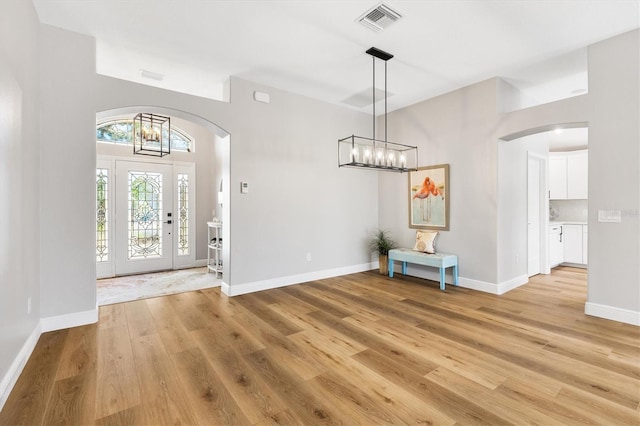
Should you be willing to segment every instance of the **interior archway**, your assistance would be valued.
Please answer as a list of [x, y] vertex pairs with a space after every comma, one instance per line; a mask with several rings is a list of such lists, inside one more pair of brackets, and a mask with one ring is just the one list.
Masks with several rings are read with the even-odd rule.
[[[522, 283], [527, 282], [528, 237], [527, 228], [529, 221], [527, 207], [527, 171], [529, 154], [543, 158], [544, 186], [541, 186], [539, 202], [544, 213], [541, 218], [540, 227], [540, 257], [545, 259], [545, 268], [541, 268], [541, 273], [550, 273], [548, 260], [551, 252], [549, 231], [550, 217], [550, 205], [563, 200], [549, 200], [549, 153], [554, 151], [553, 145], [549, 144], [560, 130], [588, 128], [588, 122], [572, 122], [570, 123], [557, 123], [521, 130], [504, 136], [498, 140], [498, 215], [502, 219], [498, 221], [498, 237], [499, 257], [504, 258], [506, 262], [500, 262], [498, 274], [501, 280], [519, 278]], [[580, 211], [585, 217], [572, 219], [571, 221], [587, 223], [588, 198], [583, 200], [566, 200], [584, 203]], [[587, 140], [582, 145], [577, 140], [574, 149], [587, 150]]]
[[[96, 143], [97, 165], [101, 164], [99, 159], [115, 161], [139, 161], [143, 164], [150, 163], [163, 163], [184, 166], [192, 162], [197, 176], [196, 180], [195, 213], [193, 222], [196, 236], [193, 250], [196, 254], [192, 262], [177, 264], [174, 260], [173, 269], [207, 266], [208, 262], [208, 241], [207, 222], [215, 218], [225, 221], [222, 238], [225, 242], [222, 251], [222, 262], [225, 267], [225, 281], [228, 282], [229, 260], [230, 199], [229, 194], [230, 134], [214, 123], [199, 116], [183, 111], [170, 108], [153, 106], [129, 106], [96, 112], [96, 124], [117, 117], [133, 117], [141, 111], [163, 115], [171, 117], [172, 123], [183, 129], [187, 128], [197, 135], [194, 152], [190, 153], [173, 151], [162, 159], [138, 155], [134, 156], [130, 147]], [[120, 275], [112, 264], [110, 276]], [[219, 279], [216, 286], [221, 284]]]

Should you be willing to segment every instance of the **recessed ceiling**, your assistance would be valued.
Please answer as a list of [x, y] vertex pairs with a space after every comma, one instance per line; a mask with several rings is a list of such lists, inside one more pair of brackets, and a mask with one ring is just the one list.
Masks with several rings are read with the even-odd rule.
[[[388, 91], [396, 94], [388, 99], [389, 111], [495, 76], [503, 77], [532, 97], [548, 98], [553, 91], [573, 92], [586, 89], [586, 46], [621, 33], [640, 27], [640, 0], [599, 1], [595, 0], [474, 0], [384, 1], [403, 17], [383, 31], [376, 33], [358, 23], [358, 18], [380, 2], [363, 0], [321, 1], [316, 0], [294, 1], [248, 0], [241, 1], [163, 0], [116, 1], [112, 0], [33, 0], [41, 22], [96, 37], [97, 71], [102, 74], [220, 100], [223, 82], [231, 75], [343, 106], [344, 100], [371, 87], [371, 57], [363, 53], [372, 45], [395, 55], [388, 63]], [[160, 81], [142, 78], [140, 69], [165, 77]], [[369, 112], [370, 105], [351, 108]], [[384, 87], [382, 78], [375, 87]]]

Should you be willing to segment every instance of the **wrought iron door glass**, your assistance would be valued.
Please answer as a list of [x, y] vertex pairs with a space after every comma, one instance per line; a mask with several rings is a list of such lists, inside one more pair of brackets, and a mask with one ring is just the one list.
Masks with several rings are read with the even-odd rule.
[[128, 234], [128, 259], [145, 259], [161, 257], [163, 252], [162, 229], [162, 184], [162, 173], [129, 171], [128, 200], [129, 210], [128, 215], [129, 219]]
[[109, 261], [108, 220], [108, 202], [109, 192], [108, 169], [102, 168], [96, 168], [96, 228], [97, 232], [96, 237], [96, 262], [105, 262]]
[[189, 227], [188, 216], [189, 212], [188, 208], [189, 174], [178, 173], [178, 222], [179, 229], [178, 248], [178, 255], [189, 255]]

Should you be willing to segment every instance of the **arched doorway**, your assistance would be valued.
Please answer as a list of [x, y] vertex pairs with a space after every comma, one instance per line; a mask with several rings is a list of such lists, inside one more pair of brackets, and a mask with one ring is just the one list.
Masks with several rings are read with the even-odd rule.
[[[587, 123], [561, 123], [530, 129], [502, 137], [498, 143], [499, 216], [503, 218], [499, 222], [500, 250], [505, 256], [514, 255], [513, 259], [504, 259], [501, 273], [507, 277], [524, 277], [523, 283], [527, 278], [538, 273], [549, 274], [552, 268], [561, 264], [586, 268], [587, 240], [580, 235], [580, 241], [571, 244], [580, 244], [581, 256], [583, 244], [585, 249], [584, 261], [576, 262], [570, 258], [564, 259], [564, 251], [569, 249], [565, 234], [561, 234], [563, 225], [571, 226], [577, 224], [586, 230], [587, 222], [587, 191], [585, 186], [583, 195], [560, 198], [555, 196], [549, 197], [550, 184], [549, 180], [554, 170], [548, 158], [566, 155], [569, 150], [573, 156], [585, 154], [588, 145], [587, 130]], [[555, 203], [565, 203], [569, 206], [562, 217], [552, 217]], [[537, 170], [537, 182], [529, 182], [530, 177], [535, 179], [536, 173], [532, 168]], [[537, 213], [538, 224], [531, 224], [537, 217], [531, 213]], [[537, 266], [532, 268], [530, 263], [537, 260]], [[586, 186], [586, 169], [584, 182]], [[557, 227], [554, 233], [552, 227]]]
[[[207, 222], [215, 218], [228, 217], [229, 203], [222, 200], [229, 191], [220, 190], [221, 183], [228, 180], [230, 135], [214, 124], [197, 116], [173, 109], [153, 107], [127, 107], [96, 113], [97, 132], [96, 209], [96, 269], [98, 278], [144, 273], [145, 275], [129, 279], [128, 282], [147, 283], [147, 273], [199, 267], [206, 274], [208, 247]], [[105, 143], [98, 137], [104, 133], [104, 123], [131, 120], [140, 110], [171, 117], [172, 135], [177, 131], [183, 147], [172, 150], [171, 154], [162, 158], [134, 155], [132, 147], [126, 143]], [[99, 286], [98, 305], [140, 298], [140, 294], [133, 291], [124, 278], [101, 298]], [[116, 287], [125, 288], [134, 295], [130, 298], [113, 294]], [[179, 289], [167, 287], [166, 279], [159, 294], [167, 294]], [[228, 265], [228, 247], [224, 247], [222, 259]], [[147, 289], [142, 289], [142, 295], [151, 297]], [[209, 287], [221, 285], [218, 280]], [[181, 272], [179, 276], [191, 275]], [[173, 281], [185, 281], [181, 278]]]

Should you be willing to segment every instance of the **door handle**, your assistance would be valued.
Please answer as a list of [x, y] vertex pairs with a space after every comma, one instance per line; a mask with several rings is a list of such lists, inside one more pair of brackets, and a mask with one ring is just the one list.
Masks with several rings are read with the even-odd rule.
[[163, 222], [167, 224], [172, 224], [172, 220], [168, 220], [168, 221]]

